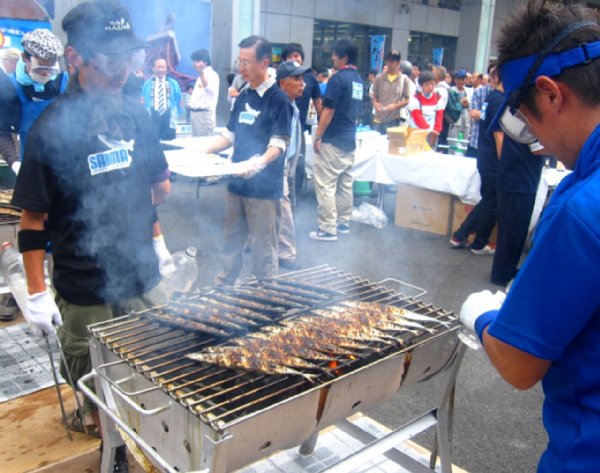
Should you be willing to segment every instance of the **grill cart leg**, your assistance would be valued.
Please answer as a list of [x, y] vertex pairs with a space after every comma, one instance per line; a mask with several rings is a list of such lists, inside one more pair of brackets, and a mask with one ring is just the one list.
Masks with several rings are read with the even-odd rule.
[[299, 454], [304, 455], [309, 455], [313, 453], [315, 448], [319, 433], [315, 432], [299, 446]]
[[[102, 451], [100, 473], [112, 473], [114, 464], [116, 451], [117, 447], [126, 445], [117, 430], [115, 422], [106, 414], [105, 410], [98, 408], [101, 427], [102, 439]], [[94, 378], [95, 391], [102, 400], [112, 409], [116, 412], [116, 406], [112, 392], [108, 386], [103, 386], [107, 383], [99, 376]], [[102, 363], [101, 356], [98, 352], [96, 344], [90, 344], [90, 354], [93, 366], [98, 366]]]

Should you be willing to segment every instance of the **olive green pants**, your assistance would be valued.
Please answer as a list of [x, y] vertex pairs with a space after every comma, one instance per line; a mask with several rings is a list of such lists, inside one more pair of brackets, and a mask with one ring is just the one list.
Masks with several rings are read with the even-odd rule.
[[[88, 325], [109, 320], [133, 311], [141, 311], [159, 305], [164, 305], [167, 299], [161, 282], [154, 288], [140, 296], [124, 300], [115, 305], [104, 304], [100, 305], [84, 306], [71, 304], [56, 294], [56, 302], [62, 316], [63, 324], [58, 331], [58, 336], [64, 353], [65, 361], [70, 373], [72, 381], [76, 383], [79, 378], [90, 372], [92, 367], [89, 351], [89, 343], [90, 335], [87, 329]], [[69, 380], [64, 364], [62, 362], [60, 372], [65, 380]]]

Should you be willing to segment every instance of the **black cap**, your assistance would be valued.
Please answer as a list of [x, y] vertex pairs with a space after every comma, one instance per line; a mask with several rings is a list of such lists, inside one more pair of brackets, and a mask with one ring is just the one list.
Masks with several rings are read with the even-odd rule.
[[117, 3], [109, 1], [103, 2], [86, 2], [79, 5], [70, 10], [62, 21], [62, 28], [67, 33], [68, 43], [76, 48], [85, 48], [92, 52], [98, 52], [106, 54], [120, 53], [142, 48], [146, 46], [146, 42], [136, 36], [134, 32], [132, 22], [128, 10]]
[[384, 57], [384, 62], [387, 61], [400, 61], [401, 59], [401, 53], [395, 50], [393, 50], [387, 52]]
[[278, 82], [283, 79], [289, 77], [294, 77], [303, 75], [307, 71], [309, 70], [309, 67], [302, 67], [299, 63], [295, 61], [290, 60], [281, 63], [277, 69], [276, 81]]
[[455, 78], [464, 79], [462, 78], [467, 78], [467, 72], [465, 69], [461, 69], [457, 71], [456, 71], [454, 75]]

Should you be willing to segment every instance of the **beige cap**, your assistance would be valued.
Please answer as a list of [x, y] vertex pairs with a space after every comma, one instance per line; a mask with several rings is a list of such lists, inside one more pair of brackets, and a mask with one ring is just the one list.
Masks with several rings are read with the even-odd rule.
[[17, 60], [21, 58], [21, 52], [19, 49], [15, 48], [7, 48], [0, 50], [0, 57], [3, 59], [13, 59]]

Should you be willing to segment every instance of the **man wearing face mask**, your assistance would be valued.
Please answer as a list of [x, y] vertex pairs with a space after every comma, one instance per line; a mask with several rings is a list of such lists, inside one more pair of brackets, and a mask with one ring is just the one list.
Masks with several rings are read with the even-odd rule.
[[[163, 201], [170, 188], [167, 163], [145, 108], [138, 102], [123, 95], [122, 90], [131, 71], [138, 69], [145, 43], [134, 34], [129, 13], [115, 2], [85, 2], [72, 9], [61, 22], [68, 39], [65, 57], [74, 72], [68, 92], [57, 98], [42, 114], [30, 130], [21, 171], [18, 176], [13, 201], [22, 211], [19, 248], [23, 256], [29, 293], [25, 315], [35, 335], [51, 335], [54, 326], [62, 326], [58, 331], [69, 372], [75, 381], [90, 370], [87, 325], [103, 321], [130, 311], [137, 311], [167, 302], [160, 284], [159, 262], [154, 250], [152, 229], [156, 216], [153, 204]], [[48, 241], [52, 244], [54, 263], [53, 282], [56, 298], [49, 293], [43, 278], [44, 250]], [[118, 450], [114, 471], [126, 472], [124, 448]], [[47, 214], [48, 230], [44, 231], [44, 219]], [[63, 376], [69, 380], [62, 365]]]
[[[24, 35], [22, 41], [23, 51], [21, 59], [17, 63], [15, 72], [9, 75], [15, 90], [18, 101], [11, 106], [18, 108], [17, 121], [11, 125], [18, 131], [20, 141], [20, 148], [19, 159], [22, 159], [29, 129], [45, 108], [59, 95], [66, 91], [68, 80], [68, 73], [60, 71], [59, 60], [63, 53], [63, 44], [53, 33], [46, 29], [37, 29]], [[20, 166], [19, 162], [15, 161], [9, 163], [17, 174]]]

